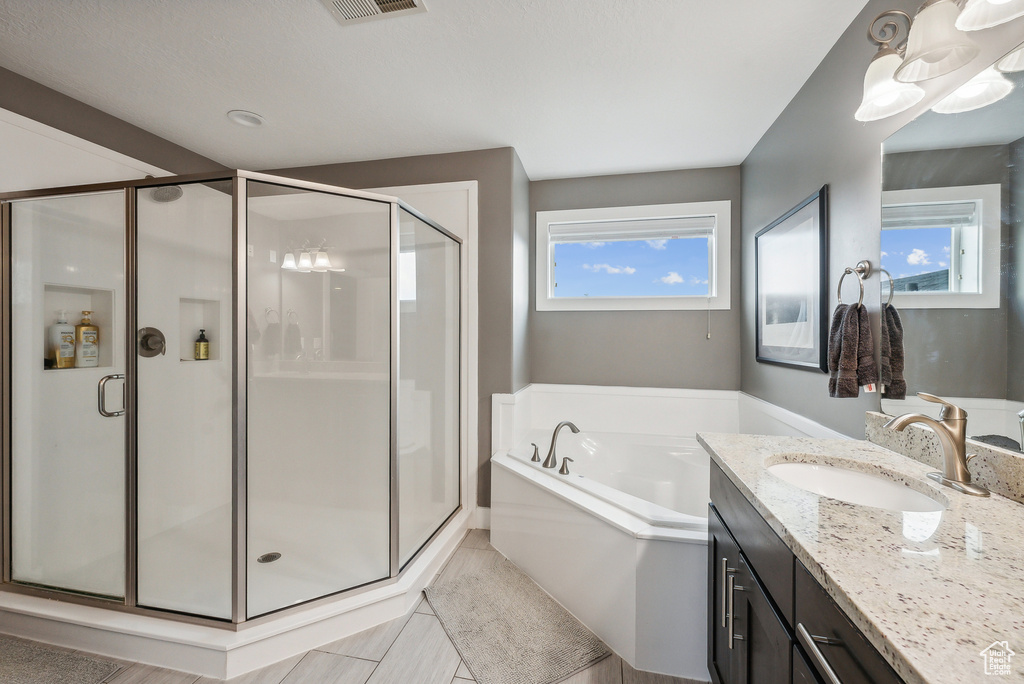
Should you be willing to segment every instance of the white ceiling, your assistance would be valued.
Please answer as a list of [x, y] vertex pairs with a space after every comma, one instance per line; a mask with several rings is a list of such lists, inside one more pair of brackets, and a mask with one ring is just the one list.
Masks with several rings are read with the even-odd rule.
[[[531, 179], [732, 165], [742, 161], [865, 4], [865, 0], [428, 0], [428, 12], [341, 27], [318, 0], [0, 0], [0, 65], [234, 168], [264, 169], [508, 146], [516, 148]], [[267, 119], [260, 129], [238, 127], [224, 116], [229, 109], [253, 110]]]

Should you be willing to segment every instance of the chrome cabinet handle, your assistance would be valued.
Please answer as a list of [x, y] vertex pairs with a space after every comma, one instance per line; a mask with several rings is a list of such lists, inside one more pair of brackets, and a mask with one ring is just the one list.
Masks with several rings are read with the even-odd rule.
[[724, 629], [727, 625], [727, 618], [731, 610], [728, 609], [727, 598], [727, 584], [729, 573], [735, 573], [737, 569], [728, 567], [728, 558], [724, 556], [721, 560], [721, 576], [722, 598], [722, 611], [721, 625]]
[[[111, 374], [103, 377], [99, 380], [98, 387], [98, 403], [97, 408], [101, 416], [108, 417], [117, 417], [123, 415], [125, 412], [124, 408], [117, 411], [107, 411], [105, 407], [105, 386], [108, 381], [117, 379], [124, 380], [125, 374]], [[124, 387], [122, 384], [122, 395], [123, 397]]]
[[803, 625], [802, 623], [797, 623], [797, 633], [799, 638], [806, 648], [811, 654], [825, 674], [830, 684], [843, 684], [818, 647], [819, 643], [827, 645], [842, 645], [841, 641], [818, 636], [812, 636]]
[[728, 642], [728, 647], [731, 651], [734, 647], [734, 607], [735, 576], [729, 573], [726, 584], [727, 604], [727, 620]]

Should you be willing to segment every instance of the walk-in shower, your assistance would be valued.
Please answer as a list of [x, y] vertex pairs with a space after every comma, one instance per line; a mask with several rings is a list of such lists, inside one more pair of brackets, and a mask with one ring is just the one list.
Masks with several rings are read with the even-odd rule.
[[[461, 241], [395, 198], [248, 172], [216, 176], [177, 177], [3, 195], [3, 354], [3, 590], [152, 615], [175, 614], [208, 625], [233, 624], [366, 585], [391, 582], [460, 509]], [[56, 364], [50, 339], [62, 310], [73, 327], [88, 311], [99, 334], [95, 360], [80, 350], [73, 363]]]

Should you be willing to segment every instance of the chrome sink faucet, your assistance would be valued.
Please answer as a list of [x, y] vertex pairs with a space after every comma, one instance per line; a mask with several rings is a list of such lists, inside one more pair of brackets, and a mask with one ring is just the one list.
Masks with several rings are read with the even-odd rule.
[[938, 421], [924, 414], [911, 413], [895, 417], [883, 426], [901, 432], [911, 423], [919, 423], [931, 428], [937, 435], [943, 452], [944, 464], [942, 473], [928, 473], [928, 477], [965, 494], [977, 496], [989, 496], [989, 492], [986, 488], [971, 482], [972, 478], [967, 466], [968, 459], [974, 457], [966, 455], [966, 435], [967, 413], [962, 409], [936, 396], [927, 393], [919, 392], [918, 397], [927, 401], [940, 404], [941, 408]]
[[557, 466], [556, 449], [556, 443], [559, 431], [563, 427], [568, 426], [572, 432], [577, 434], [581, 431], [570, 421], [561, 421], [555, 428], [552, 436], [550, 448], [546, 458], [542, 465], [545, 468], [553, 468]]

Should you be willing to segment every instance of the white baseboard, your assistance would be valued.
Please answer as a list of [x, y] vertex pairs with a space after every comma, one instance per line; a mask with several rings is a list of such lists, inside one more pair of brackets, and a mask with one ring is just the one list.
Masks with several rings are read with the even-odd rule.
[[490, 529], [491, 513], [491, 509], [488, 507], [477, 507], [474, 511], [471, 520], [470, 527], [477, 529]]

